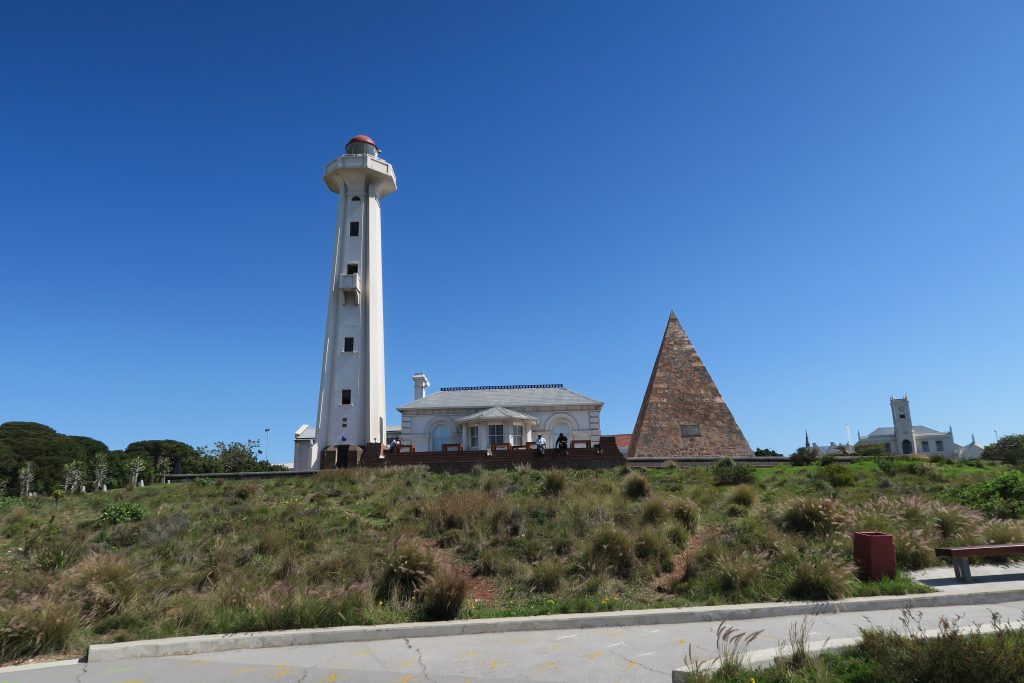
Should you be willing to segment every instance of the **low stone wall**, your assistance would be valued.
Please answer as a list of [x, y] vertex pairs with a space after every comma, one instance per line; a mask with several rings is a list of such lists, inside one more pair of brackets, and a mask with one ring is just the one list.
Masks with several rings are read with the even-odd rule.
[[[681, 466], [712, 466], [725, 457], [730, 457], [735, 463], [750, 465], [757, 467], [767, 467], [792, 464], [790, 458], [784, 457], [723, 456], [719, 457], [709, 456], [667, 456], [665, 457], [641, 457], [627, 458], [626, 464], [630, 466], [659, 467], [671, 462]], [[854, 456], [838, 456], [833, 458], [833, 462], [842, 463], [854, 463]]]
[[166, 475], [167, 483], [184, 482], [200, 479], [226, 479], [226, 480], [283, 478], [309, 476], [317, 473], [316, 470], [289, 470], [285, 471], [255, 472], [213, 473], [177, 474]]
[[478, 466], [487, 469], [501, 469], [524, 465], [540, 469], [556, 468], [595, 469], [611, 468], [625, 464], [625, 459], [614, 443], [614, 438], [602, 439], [599, 447], [573, 448], [561, 451], [549, 448], [542, 457], [535, 449], [496, 450], [489, 455], [486, 450], [458, 451], [436, 451], [408, 453], [385, 453], [381, 459], [379, 445], [372, 444], [363, 452], [357, 463], [351, 462], [347, 466], [368, 467], [382, 467], [420, 465], [427, 466], [431, 471], [454, 472], [467, 472]]

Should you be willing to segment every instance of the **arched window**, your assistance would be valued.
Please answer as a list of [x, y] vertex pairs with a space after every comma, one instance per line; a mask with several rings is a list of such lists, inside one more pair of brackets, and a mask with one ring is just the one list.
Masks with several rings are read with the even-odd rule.
[[549, 421], [546, 428], [547, 433], [545, 436], [549, 444], [553, 445], [560, 435], [564, 435], [567, 440], [571, 442], [573, 438], [573, 433], [575, 426], [571, 420], [564, 416], [559, 416]]
[[352, 202], [360, 202], [361, 200], [362, 199], [358, 196], [353, 196], [351, 199]]
[[904, 439], [901, 446], [903, 454], [912, 454], [913, 450], [912, 444], [908, 439]]
[[441, 451], [444, 444], [449, 443], [453, 443], [451, 428], [447, 424], [441, 423], [434, 426], [431, 431], [431, 442], [430, 451]]

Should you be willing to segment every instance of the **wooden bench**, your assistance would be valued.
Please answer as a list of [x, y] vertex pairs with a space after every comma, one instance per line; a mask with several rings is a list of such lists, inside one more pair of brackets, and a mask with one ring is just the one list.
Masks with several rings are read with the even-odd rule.
[[1015, 543], [1011, 544], [1000, 544], [954, 547], [942, 547], [934, 549], [938, 557], [950, 557], [953, 562], [955, 577], [961, 583], [972, 583], [969, 561], [969, 557], [981, 557], [1004, 556], [1019, 554], [1024, 554], [1024, 543]]

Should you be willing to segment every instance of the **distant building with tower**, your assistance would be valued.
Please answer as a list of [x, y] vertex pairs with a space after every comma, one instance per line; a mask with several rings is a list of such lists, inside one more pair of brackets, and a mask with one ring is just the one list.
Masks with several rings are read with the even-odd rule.
[[882, 446], [886, 453], [906, 455], [935, 455], [951, 459], [955, 458], [974, 459], [980, 457], [981, 450], [974, 441], [965, 448], [955, 443], [952, 427], [944, 431], [913, 424], [908, 398], [905, 394], [902, 398], [891, 397], [890, 402], [893, 426], [877, 428], [865, 436], [858, 435], [857, 445], [877, 444]]

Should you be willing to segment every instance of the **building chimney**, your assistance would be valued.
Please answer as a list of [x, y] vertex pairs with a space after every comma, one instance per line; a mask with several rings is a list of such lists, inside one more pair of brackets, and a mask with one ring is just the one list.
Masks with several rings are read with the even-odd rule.
[[429, 381], [426, 375], [420, 372], [413, 375], [414, 389], [414, 400], [418, 400], [426, 396], [426, 390], [430, 385]]

